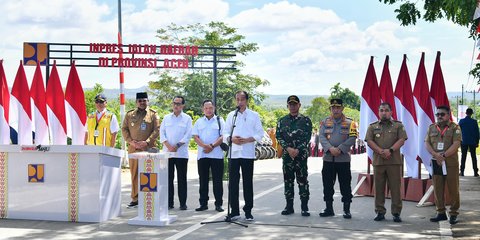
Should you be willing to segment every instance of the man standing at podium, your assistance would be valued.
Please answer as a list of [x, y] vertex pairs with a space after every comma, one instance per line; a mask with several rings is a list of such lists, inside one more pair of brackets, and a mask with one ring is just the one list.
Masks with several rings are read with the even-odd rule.
[[176, 96], [173, 100], [172, 105], [172, 113], [165, 115], [160, 128], [160, 141], [163, 145], [163, 152], [174, 152], [175, 156], [168, 159], [168, 169], [169, 173], [168, 180], [168, 205], [171, 210], [174, 206], [174, 172], [176, 166], [177, 172], [178, 194], [180, 205], [180, 210], [187, 210], [186, 199], [187, 201], [187, 175], [188, 153], [188, 147], [192, 129], [192, 121], [191, 117], [183, 112], [185, 101], [184, 97], [180, 96]]
[[88, 115], [87, 122], [87, 130], [85, 138], [85, 145], [96, 145], [113, 147], [115, 146], [117, 133], [119, 130], [119, 125], [116, 116], [112, 113], [106, 110], [107, 100], [104, 94], [99, 94], [95, 96], [95, 103], [96, 111]]
[[[140, 92], [136, 94], [136, 104], [137, 108], [127, 112], [122, 125], [122, 133], [125, 140], [128, 144], [128, 153], [141, 152], [153, 147], [156, 147], [156, 141], [159, 135], [159, 118], [155, 110], [148, 108], [148, 96], [146, 92]], [[132, 200], [128, 206], [130, 208], [137, 207], [138, 203], [138, 159], [129, 159], [129, 164], [130, 168], [132, 185], [131, 196]]]

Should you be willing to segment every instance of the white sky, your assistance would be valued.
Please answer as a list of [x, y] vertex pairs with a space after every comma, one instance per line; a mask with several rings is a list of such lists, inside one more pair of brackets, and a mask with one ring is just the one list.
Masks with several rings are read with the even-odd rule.
[[[468, 91], [478, 88], [473, 80], [468, 77], [475, 43], [468, 36], [468, 30], [445, 21], [426, 23], [420, 20], [416, 26], [402, 28], [395, 17], [394, 6], [385, 5], [376, 0], [336, 0], [276, 1], [254, 0], [235, 1], [209, 0], [122, 0], [123, 44], [162, 44], [155, 38], [156, 30], [173, 22], [178, 25], [223, 21], [238, 29], [239, 33], [246, 36], [246, 41], [259, 43], [260, 50], [242, 59], [246, 65], [244, 72], [268, 80], [272, 84], [260, 90], [268, 94], [295, 94], [326, 95], [335, 83], [340, 82], [342, 87], [348, 87], [360, 96], [370, 56], [375, 56], [375, 67], [379, 81], [386, 54], [390, 56], [390, 69], [394, 87], [403, 55], [407, 54], [410, 75], [413, 87], [422, 50], [426, 55], [426, 68], [430, 83], [437, 50], [442, 52], [442, 67], [448, 92], [461, 91], [462, 83]], [[115, 43], [117, 39], [117, 0], [51, 0], [47, 1], [29, 0], [0, 0], [2, 16], [0, 20], [0, 59], [4, 59], [4, 65], [9, 86], [12, 86], [19, 62], [23, 56], [23, 42], [45, 42], [88, 43], [92, 42]], [[118, 88], [118, 69], [104, 68], [77, 68], [84, 87], [90, 87], [99, 82], [106, 88]], [[145, 85], [156, 77], [151, 75], [152, 69], [125, 69], [125, 88], [135, 88]], [[58, 68], [65, 88], [69, 68]], [[25, 67], [30, 84], [35, 67]]]

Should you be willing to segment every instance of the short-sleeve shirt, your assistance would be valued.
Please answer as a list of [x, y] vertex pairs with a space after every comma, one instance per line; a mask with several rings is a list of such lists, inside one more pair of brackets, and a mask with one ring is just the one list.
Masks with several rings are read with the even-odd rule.
[[[373, 140], [380, 148], [385, 149], [389, 149], [400, 139], [408, 140], [407, 134], [403, 125], [400, 121], [391, 120], [387, 121], [378, 121], [370, 124], [367, 130], [365, 141]], [[403, 164], [399, 148], [393, 152], [391, 158], [387, 159], [383, 158], [379, 153], [374, 152], [373, 157], [373, 166], [384, 165], [399, 165]]]
[[[436, 123], [429, 126], [426, 137], [425, 138], [425, 142], [429, 144], [435, 152], [444, 152], [456, 141], [462, 141], [461, 129], [457, 124], [453, 122], [449, 122], [447, 126], [448, 126], [447, 130], [442, 134], [444, 128], [439, 127]], [[458, 154], [454, 154], [446, 158], [446, 162], [456, 161], [458, 166]], [[443, 143], [443, 150], [438, 150], [438, 143]]]

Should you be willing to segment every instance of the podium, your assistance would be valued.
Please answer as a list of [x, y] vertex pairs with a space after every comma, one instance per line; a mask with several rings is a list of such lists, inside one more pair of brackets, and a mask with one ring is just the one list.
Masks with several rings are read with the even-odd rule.
[[121, 158], [124, 152], [118, 149], [100, 146], [64, 145], [27, 146], [23, 145], [0, 145], [0, 218], [61, 221], [82, 222], [101, 222], [121, 215]]
[[168, 215], [168, 159], [171, 153], [157, 153], [139, 152], [135, 153], [129, 154], [129, 158], [138, 159], [138, 176], [139, 180], [138, 195], [138, 216], [129, 220], [128, 219], [128, 224], [135, 225], [160, 226], [165, 226], [175, 222], [178, 216], [172, 215]]

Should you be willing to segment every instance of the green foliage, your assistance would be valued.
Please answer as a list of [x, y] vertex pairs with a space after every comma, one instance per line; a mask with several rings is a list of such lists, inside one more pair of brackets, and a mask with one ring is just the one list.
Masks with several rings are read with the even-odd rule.
[[360, 110], [360, 98], [352, 91], [347, 88], [343, 89], [340, 85], [340, 83], [336, 83], [331, 89], [331, 95], [329, 99], [338, 98], [343, 100], [344, 105], [357, 110]]
[[350, 118], [354, 120], [355, 122], [359, 123], [360, 115], [360, 111], [358, 110], [347, 107], [345, 107], [343, 111], [343, 112], [345, 116]]
[[84, 93], [87, 114], [94, 112], [96, 110], [95, 103], [95, 96], [104, 91], [104, 89], [100, 84], [96, 83], [93, 89], [89, 90], [85, 90]]
[[[432, 22], [445, 18], [450, 21], [461, 26], [469, 26], [472, 22], [472, 17], [477, 4], [477, 0], [428, 0], [422, 1], [398, 0], [378, 0], [385, 4], [395, 4], [399, 3], [401, 5], [394, 12], [397, 13], [397, 18], [400, 22], [402, 26], [415, 25], [418, 19], [423, 18], [425, 21]], [[423, 2], [423, 10], [424, 14], [422, 15], [419, 9], [422, 8], [417, 5], [417, 3], [419, 4]]]
[[[167, 42], [171, 44], [195, 45], [201, 47], [232, 47], [237, 48], [235, 52], [219, 49], [217, 53], [225, 55], [218, 57], [224, 60], [232, 60], [235, 54], [247, 55], [258, 50], [257, 43], [244, 43], [245, 37], [237, 33], [237, 29], [230, 27], [224, 23], [220, 22], [211, 22], [205, 25], [199, 24], [192, 24], [184, 26], [179, 26], [173, 23], [165, 28], [157, 30], [157, 37], [163, 42]], [[196, 115], [202, 115], [201, 104], [205, 99], [212, 99], [213, 85], [212, 71], [197, 70], [193, 70], [189, 72], [177, 73], [162, 70], [158, 70], [152, 74], [158, 75], [158, 80], [149, 82], [150, 91], [159, 107], [163, 109], [169, 109], [174, 95], [181, 95], [185, 97], [186, 102], [185, 111], [191, 110]], [[259, 102], [265, 98], [265, 95], [255, 90], [257, 87], [269, 85], [268, 81], [258, 78], [260, 77], [242, 73], [241, 68], [245, 65], [241, 62], [237, 61], [227, 66], [237, 68], [234, 70], [217, 70], [217, 111], [219, 115], [224, 116], [235, 107], [234, 96], [235, 92], [239, 90], [243, 90], [248, 91], [254, 101]], [[209, 49], [205, 49], [199, 48], [199, 54], [208, 53]], [[194, 60], [209, 60], [205, 57], [200, 55]]]
[[329, 105], [329, 101], [323, 97], [318, 97], [312, 100], [312, 105], [308, 108], [306, 110], [306, 115], [309, 116], [312, 121], [313, 126], [318, 128], [319, 126], [320, 121], [321, 121], [325, 118], [330, 115]]

